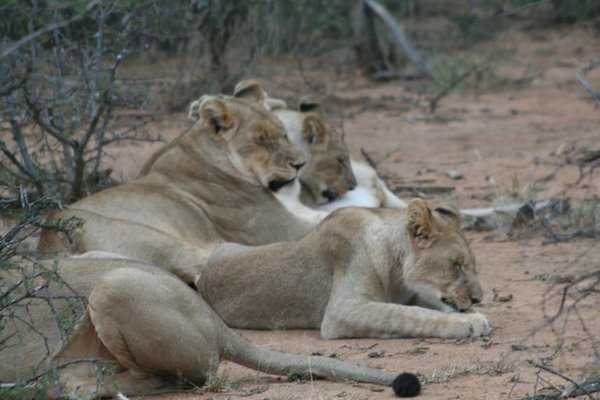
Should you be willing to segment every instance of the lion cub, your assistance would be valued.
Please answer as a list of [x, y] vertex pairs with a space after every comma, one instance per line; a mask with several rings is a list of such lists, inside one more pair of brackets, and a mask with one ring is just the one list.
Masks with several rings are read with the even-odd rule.
[[475, 259], [461, 231], [459, 218], [455, 212], [442, 208], [430, 209], [422, 199], [413, 199], [406, 209], [382, 209], [348, 208], [335, 211], [301, 240], [256, 247], [226, 244], [217, 247], [210, 257], [197, 283], [198, 288], [204, 298], [230, 327], [255, 329], [320, 329], [322, 337], [328, 339], [354, 337], [430, 337], [453, 338], [476, 337], [490, 333], [490, 324], [484, 314], [464, 312], [483, 299], [475, 268]]

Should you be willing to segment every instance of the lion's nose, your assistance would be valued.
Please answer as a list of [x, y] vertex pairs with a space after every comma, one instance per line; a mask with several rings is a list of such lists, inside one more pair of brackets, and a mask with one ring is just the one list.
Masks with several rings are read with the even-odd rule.
[[479, 297], [470, 297], [470, 299], [473, 304], [477, 304], [481, 303], [482, 299]]
[[301, 162], [297, 163], [290, 163], [290, 166], [295, 169], [298, 170], [300, 170], [305, 164], [305, 162]]
[[328, 201], [332, 201], [336, 199], [338, 196], [338, 194], [333, 191], [329, 189], [327, 189], [321, 192], [322, 196], [326, 198]]

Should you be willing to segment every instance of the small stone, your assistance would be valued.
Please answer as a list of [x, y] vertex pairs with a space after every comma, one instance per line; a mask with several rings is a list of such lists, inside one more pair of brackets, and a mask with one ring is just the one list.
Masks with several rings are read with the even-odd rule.
[[460, 179], [464, 178], [463, 177], [462, 173], [457, 170], [453, 169], [450, 169], [446, 171], [446, 175], [452, 179], [456, 180]]

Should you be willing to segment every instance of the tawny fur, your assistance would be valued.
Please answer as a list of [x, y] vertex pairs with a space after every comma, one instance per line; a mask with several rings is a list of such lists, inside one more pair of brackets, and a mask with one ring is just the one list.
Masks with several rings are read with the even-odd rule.
[[280, 122], [260, 103], [255, 91], [249, 89], [238, 98], [219, 96], [206, 96], [198, 106], [199, 119], [191, 129], [156, 153], [146, 162], [137, 179], [92, 195], [73, 204], [55, 217], [63, 219], [75, 216], [83, 219], [84, 225], [68, 238], [47, 230], [43, 233], [39, 250], [64, 254], [74, 254], [92, 251], [106, 251], [133, 258], [146, 260], [175, 274], [188, 283], [193, 282], [206, 259], [216, 244], [226, 241], [255, 245], [301, 237], [315, 225], [315, 220], [296, 217], [277, 200], [269, 187], [280, 182], [290, 182], [297, 177], [298, 169], [306, 160], [290, 142]]
[[461, 231], [459, 218], [450, 212], [431, 211], [421, 199], [413, 199], [406, 209], [370, 209], [348, 208], [335, 211], [305, 237], [299, 240], [256, 247], [227, 244], [217, 247], [209, 259], [198, 283], [200, 293], [230, 327], [256, 329], [319, 329], [323, 338], [366, 337], [432, 337], [453, 338], [476, 337], [490, 333], [490, 325], [484, 314], [467, 312], [474, 303], [481, 301], [482, 293], [475, 270], [475, 259]]
[[[272, 111], [282, 122], [290, 139], [306, 157], [307, 161], [299, 176], [302, 187], [300, 198], [304, 204], [314, 209], [328, 213], [336, 209], [346, 207], [373, 207], [406, 208], [406, 203], [391, 192], [385, 183], [371, 166], [351, 158], [349, 150], [342, 135], [338, 133], [332, 125], [327, 123], [322, 106], [318, 101], [310, 98], [302, 98], [297, 111], [277, 107]], [[278, 196], [279, 200], [286, 204], [295, 201], [289, 197]], [[326, 191], [335, 198], [325, 196]]]
[[[41, 275], [29, 282], [38, 289], [35, 295], [13, 307], [14, 315], [6, 318], [6, 324], [0, 332], [0, 383], [24, 381], [38, 374], [51, 373], [51, 360], [63, 389], [48, 392], [51, 397], [64, 396], [81, 399], [114, 396], [118, 393], [135, 396], [181, 389], [185, 382], [201, 386], [209, 376], [215, 374], [221, 360], [229, 360], [263, 372], [284, 375], [296, 373], [390, 385], [396, 376], [383, 371], [360, 367], [326, 357], [288, 355], [259, 348], [249, 343], [230, 330], [226, 326], [198, 294], [174, 275], [144, 262], [110, 256], [103, 259], [97, 253], [86, 256], [45, 263], [49, 270], [55, 270], [62, 280], [52, 279], [47, 283]], [[24, 276], [1, 270], [3, 281], [12, 285]], [[66, 320], [77, 324], [70, 334], [60, 328]], [[24, 294], [22, 285], [14, 294], [16, 299]], [[28, 274], [34, 270], [25, 267]]]

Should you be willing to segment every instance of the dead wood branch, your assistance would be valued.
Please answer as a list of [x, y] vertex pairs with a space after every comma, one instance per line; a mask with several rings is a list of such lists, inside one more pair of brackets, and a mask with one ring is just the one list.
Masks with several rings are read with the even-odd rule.
[[376, 15], [392, 32], [397, 43], [402, 47], [408, 58], [416, 67], [431, 79], [435, 81], [435, 77], [426, 61], [423, 58], [416, 50], [402, 28], [382, 5], [373, 0], [366, 0], [365, 5], [369, 7]]
[[[473, 217], [486, 217], [491, 215], [495, 213], [515, 213], [525, 204], [521, 203], [519, 204], [510, 204], [497, 206], [493, 207], [477, 208], [466, 208], [460, 210], [461, 214]], [[553, 204], [557, 200], [548, 200], [532, 204], [534, 211], [538, 211]]]
[[428, 185], [426, 186], [408, 183], [408, 184], [399, 185], [395, 185], [390, 188], [394, 193], [402, 197], [419, 197], [425, 199], [430, 198], [437, 195], [447, 195], [455, 190], [455, 186], [437, 185]]
[[586, 78], [586, 74], [590, 71], [596, 67], [600, 65], [600, 60], [596, 60], [583, 67], [581, 70], [576, 73], [576, 77], [579, 82], [584, 88], [591, 96], [595, 103], [597, 109], [600, 111], [600, 92], [595, 91], [589, 83]]
[[597, 161], [600, 159], [600, 151], [596, 151], [593, 154], [587, 155], [583, 158], [579, 159], [574, 159], [556, 160], [550, 161], [542, 159], [538, 157], [534, 157], [533, 161], [535, 165], [543, 165], [566, 166], [575, 166], [581, 168], [595, 168], [600, 166], [600, 162]]
[[0, 84], [0, 97], [4, 97], [9, 95], [18, 89], [24, 86], [29, 78], [29, 74], [31, 71], [31, 66], [28, 64], [26, 67], [26, 71], [19, 76], [13, 77], [3, 78], [3, 80]]
[[542, 225], [546, 231], [549, 237], [550, 243], [554, 244], [563, 242], [567, 242], [576, 238], [583, 237], [581, 238], [600, 239], [600, 231], [592, 229], [587, 230], [579, 229], [575, 230], [575, 231], [563, 234], [558, 234], [553, 231], [551, 227], [546, 218], [541, 218]]
[[[565, 380], [579, 388], [579, 387], [578, 383], [574, 380], [559, 372], [545, 365], [531, 360], [527, 360], [531, 365], [535, 366], [535, 367], [545, 371], [557, 376]], [[594, 400], [591, 396], [590, 397], [591, 400]]]
[[520, 398], [519, 400], [554, 400], [571, 398], [586, 395], [590, 400], [594, 400], [591, 394], [593, 393], [600, 392], [600, 379], [592, 379], [582, 382], [578, 382], [570, 378], [563, 374], [558, 372], [547, 366], [530, 360], [528, 360], [529, 363], [539, 369], [548, 372], [561, 378], [572, 384], [574, 386], [573, 390], [556, 390], [543, 394], [533, 394], [535, 395]]
[[377, 170], [377, 164], [370, 155], [364, 148], [361, 148], [361, 153], [369, 165], [379, 174], [379, 173]]
[[538, 0], [538, 1], [513, 8], [514, 9], [506, 10], [496, 15], [498, 16], [510, 16], [537, 6], [546, 3], [548, 3], [552, 0]]
[[592, 162], [598, 160], [600, 160], [600, 150], [595, 150], [597, 151], [592, 151], [592, 152], [584, 156], [581, 160], [581, 161], [586, 162]]
[[374, 24], [374, 17], [380, 20], [392, 34], [394, 44], [402, 48], [408, 59], [422, 74], [435, 81], [436, 79], [430, 67], [426, 61], [415, 48], [402, 27], [383, 6], [374, 0], [357, 0], [352, 9], [352, 25], [355, 41], [355, 52], [359, 66], [366, 74], [375, 79], [394, 79], [404, 76], [389, 63], [380, 46]]
[[[463, 220], [463, 225], [465, 229], [487, 230], [493, 230], [501, 226], [507, 225], [516, 228], [524, 226], [535, 220], [541, 220], [540, 224], [550, 233], [551, 231], [550, 239], [557, 243], [564, 240], [569, 240], [575, 237], [591, 237], [595, 232], [582, 231], [574, 233], [572, 237], [554, 234], [551, 230], [544, 215], [548, 213], [554, 213], [563, 214], [570, 206], [569, 199], [551, 199], [545, 201], [509, 204], [492, 207], [476, 208], [464, 208], [460, 210]], [[544, 226], [545, 222], [549, 226]]]
[[365, 160], [374, 170], [379, 178], [383, 180], [386, 184], [387, 185], [389, 185], [389, 177], [382, 174], [377, 167], [377, 163], [378, 164], [364, 148], [361, 148], [361, 153], [363, 156]]

